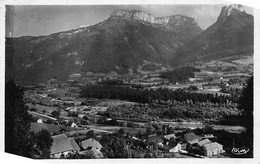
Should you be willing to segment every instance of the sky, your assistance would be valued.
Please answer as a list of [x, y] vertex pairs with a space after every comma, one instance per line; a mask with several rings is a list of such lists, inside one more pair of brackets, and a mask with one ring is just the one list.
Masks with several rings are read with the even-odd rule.
[[[146, 11], [156, 17], [166, 16], [179, 14], [188, 16], [194, 18], [195, 20], [202, 29], [205, 29], [211, 25], [216, 22], [217, 18], [220, 13], [221, 8], [226, 5], [221, 5], [216, 5], [96, 5], [72, 6], [66, 5], [62, 6], [46, 5], [27, 5], [6, 6], [6, 29], [5, 33], [7, 37], [33, 36], [48, 35], [57, 32], [69, 30], [81, 27], [81, 26], [92, 25], [101, 22], [109, 17], [113, 10], [117, 9], [140, 10]], [[253, 8], [245, 7], [248, 14], [253, 14]]]

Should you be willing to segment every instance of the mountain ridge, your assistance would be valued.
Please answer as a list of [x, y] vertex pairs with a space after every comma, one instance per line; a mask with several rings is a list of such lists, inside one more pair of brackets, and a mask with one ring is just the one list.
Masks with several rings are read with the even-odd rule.
[[53, 78], [57, 78], [66, 79], [70, 74], [83, 72], [87, 72], [100, 73], [98, 72], [108, 73], [112, 71], [119, 73], [128, 73], [130, 69], [136, 72], [145, 61], [166, 66], [168, 65], [167, 61], [175, 54], [177, 48], [190, 38], [196, 35], [202, 31], [196, 24], [191, 24], [187, 23], [175, 25], [165, 24], [154, 24], [134, 19], [110, 16], [108, 19], [90, 26], [56, 33], [44, 36], [32, 37], [23, 37], [7, 39], [6, 51], [8, 63], [5, 75], [13, 77], [17, 82], [24, 83], [32, 81], [36, 82]]
[[[130, 11], [120, 10], [115, 10], [106, 20], [90, 26], [59, 32], [44, 36], [27, 36], [16, 38], [6, 38], [6, 79], [13, 78], [19, 83], [35, 83], [52, 78], [67, 79], [70, 74], [84, 72], [103, 73], [116, 72], [120, 74], [129, 73], [129, 69], [136, 74], [145, 61], [151, 63], [169, 68], [188, 63], [193, 60], [207, 56], [203, 48], [209, 43], [209, 48], [205, 48], [207, 52], [218, 50], [219, 47], [222, 52], [221, 42], [231, 41], [231, 47], [236, 47], [236, 37], [233, 36], [233, 31], [242, 31], [238, 34], [242, 36], [251, 35], [251, 28], [243, 35], [243, 28], [236, 25], [252, 25], [251, 17], [244, 14], [237, 14], [236, 10], [227, 15], [224, 21], [218, 21], [207, 29], [203, 31], [197, 24], [194, 19], [184, 16], [178, 15], [163, 17], [155, 17], [148, 13], [134, 10]], [[233, 42], [228, 39], [223, 41], [219, 37], [233, 38]], [[247, 17], [251, 18], [247, 21], [238, 21]], [[184, 53], [180, 53], [180, 46], [185, 49]], [[159, 18], [160, 21], [154, 21]], [[226, 28], [220, 28], [221, 25]], [[152, 22], [160, 22], [158, 23], [150, 23]], [[210, 42], [211, 40], [216, 42]]]
[[153, 15], [141, 10], [126, 10], [120, 9], [118, 10], [114, 10], [110, 15], [110, 17], [119, 17], [131, 19], [145, 21], [143, 22], [148, 22], [154, 24], [163, 24], [161, 25], [169, 24], [178, 25], [186, 23], [194, 24], [198, 25], [197, 24], [193, 18], [183, 15], [178, 14], [174, 15], [167, 16], [161, 17], [157, 17], [153, 16]]

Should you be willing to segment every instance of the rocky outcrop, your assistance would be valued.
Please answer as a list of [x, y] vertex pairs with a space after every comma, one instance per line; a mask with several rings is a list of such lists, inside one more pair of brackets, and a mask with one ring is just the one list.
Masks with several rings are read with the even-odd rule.
[[241, 13], [245, 13], [245, 11], [242, 5], [238, 4], [231, 4], [233, 5], [225, 6], [221, 9], [221, 12], [217, 20], [220, 21], [225, 21], [228, 16]]
[[197, 24], [194, 19], [186, 16], [181, 15], [177, 15], [162, 17], [155, 17], [152, 15], [146, 12], [139, 10], [125, 10], [119, 9], [121, 10], [115, 10], [111, 13], [111, 17], [117, 17], [121, 18], [132, 19], [149, 23], [156, 24], [160, 24], [165, 25], [163, 24], [178, 25], [182, 25], [187, 23], [190, 24]]

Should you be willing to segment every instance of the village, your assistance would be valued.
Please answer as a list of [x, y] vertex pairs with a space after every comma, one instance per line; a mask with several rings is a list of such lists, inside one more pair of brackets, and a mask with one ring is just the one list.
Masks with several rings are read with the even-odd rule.
[[[188, 158], [192, 157], [199, 158], [205, 158], [232, 157], [230, 151], [233, 145], [229, 142], [242, 133], [245, 129], [241, 128], [235, 130], [231, 129], [221, 128], [217, 129], [212, 126], [204, 124], [195, 127], [187, 126], [182, 126], [183, 121], [176, 125], [170, 124], [161, 124], [158, 117], [152, 117], [148, 114], [148, 118], [136, 119], [140, 117], [133, 115], [133, 119], [126, 119], [120, 110], [124, 107], [126, 111], [136, 107], [144, 109], [149, 113], [146, 109], [148, 105], [122, 100], [86, 98], [79, 97], [80, 87], [87, 84], [93, 84], [115, 79], [120, 80], [112, 76], [106, 78], [92, 75], [86, 79], [76, 81], [80, 78], [74, 76], [66, 82], [61, 82], [53, 79], [33, 87], [29, 85], [25, 87], [25, 101], [31, 115], [33, 116], [34, 121], [31, 125], [30, 131], [36, 133], [44, 129], [48, 131], [52, 136], [53, 142], [50, 150], [51, 158], [147, 158]], [[113, 144], [108, 144], [110, 140], [104, 141], [108, 136], [121, 139], [123, 145], [122, 149], [127, 153], [123, 155], [107, 153], [111, 149], [116, 149]], [[156, 85], [152, 84], [148, 85], [144, 84], [140, 85], [140, 78], [135, 84], [144, 88], [150, 85], [153, 90]], [[227, 85], [229, 80], [225, 80], [222, 76], [219, 80], [213, 82], [223, 83]], [[194, 86], [194, 81], [201, 80], [200, 78], [192, 79], [188, 79]], [[200, 90], [206, 89], [207, 85], [204, 84]], [[230, 138], [227, 142], [222, 140], [226, 137]], [[117, 114], [115, 110], [117, 107], [120, 112]], [[146, 80], [154, 77], [146, 76]], [[182, 84], [174, 84], [181, 88]], [[234, 113], [237, 110], [234, 103]], [[124, 84], [130, 81], [125, 79]], [[211, 85], [209, 89], [214, 91]], [[155, 103], [163, 103], [163, 100]], [[146, 115], [142, 112], [141, 117]], [[163, 84], [170, 83], [164, 81]], [[220, 88], [215, 91], [219, 92]], [[129, 112], [128, 117], [131, 115]]]
[[[97, 125], [95, 124], [87, 126], [87, 128], [80, 128], [76, 123], [72, 122], [71, 124], [59, 125], [43, 123], [39, 119], [37, 123], [31, 123], [31, 131], [36, 133], [43, 129], [49, 131], [52, 136], [53, 142], [50, 150], [51, 158], [68, 158], [76, 154], [84, 157], [85, 158], [105, 158], [102, 152], [102, 148], [107, 150], [107, 146], [103, 148], [102, 141], [103, 137], [109, 135], [114, 134], [126, 140], [126, 150], [141, 151], [144, 155], [147, 152], [152, 152], [158, 154], [151, 157], [162, 157], [160, 158], [175, 157], [179, 158], [192, 157], [203, 158], [218, 157], [225, 152], [222, 145], [217, 142], [218, 139], [214, 136], [214, 130], [210, 127], [206, 127], [202, 129], [195, 129], [194, 131], [188, 128], [182, 128], [170, 126], [163, 126], [163, 132], [149, 129], [151, 128], [144, 128], [138, 131], [132, 130], [134, 128], [122, 127], [114, 128], [114, 127], [103, 129], [96, 129]], [[131, 152], [127, 157], [135, 157]], [[144, 158], [145, 156], [139, 156], [139, 158]], [[196, 131], [197, 134], [193, 133]], [[200, 131], [198, 136], [198, 131]]]

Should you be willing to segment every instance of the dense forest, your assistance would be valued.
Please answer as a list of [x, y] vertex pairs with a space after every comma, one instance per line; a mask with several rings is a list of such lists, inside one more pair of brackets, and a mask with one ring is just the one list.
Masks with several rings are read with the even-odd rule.
[[196, 72], [200, 72], [200, 69], [198, 69], [193, 67], [187, 66], [189, 67], [184, 67], [172, 70], [172, 71], [165, 72], [161, 73], [160, 77], [165, 78], [163, 79], [168, 79], [169, 81], [173, 83], [186, 81], [190, 78], [193, 78], [194, 77], [194, 73]]
[[177, 101], [186, 101], [188, 100], [194, 102], [203, 102], [222, 103], [231, 102], [235, 103], [239, 100], [238, 99], [237, 97], [232, 97], [232, 96], [212, 94], [208, 93], [209, 94], [194, 93], [186, 92], [186, 91], [182, 89], [178, 89], [174, 91], [167, 89], [166, 88], [162, 89], [161, 88], [156, 90], [135, 89], [130, 87], [116, 86], [110, 85], [109, 86], [105, 85], [88, 85], [86, 86], [81, 88], [80, 97], [90, 98], [107, 99], [115, 99], [126, 100], [134, 102], [145, 103], [150, 103], [154, 100], [172, 101], [176, 100]]

